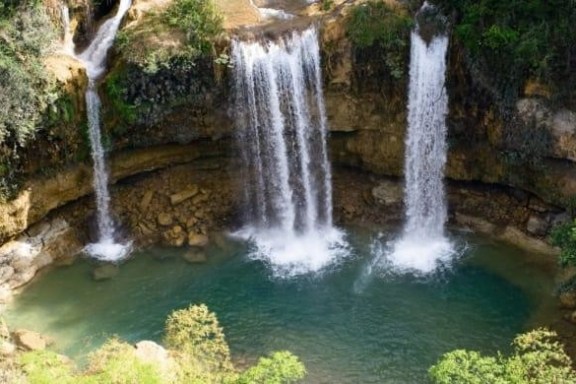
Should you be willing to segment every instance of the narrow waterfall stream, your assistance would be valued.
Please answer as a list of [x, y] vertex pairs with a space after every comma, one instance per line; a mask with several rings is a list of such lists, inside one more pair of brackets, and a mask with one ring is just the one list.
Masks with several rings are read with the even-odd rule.
[[[435, 35], [428, 44], [420, 35], [417, 27], [411, 34], [411, 47], [408, 116], [408, 125], [405, 155], [405, 191], [406, 221], [402, 237], [394, 246], [390, 259], [393, 265], [399, 268], [425, 273], [431, 272], [451, 255], [452, 247], [445, 235], [444, 228], [447, 217], [447, 211], [443, 178], [446, 159], [446, 117], [448, 110], [448, 99], [445, 86], [446, 66], [446, 55], [448, 44], [448, 37], [443, 34]], [[433, 6], [424, 3], [421, 12]]]
[[90, 141], [92, 152], [92, 158], [94, 166], [94, 187], [96, 198], [96, 214], [98, 234], [98, 242], [86, 245], [86, 252], [92, 257], [106, 261], [118, 261], [126, 257], [130, 250], [130, 244], [120, 244], [115, 238], [115, 227], [110, 211], [110, 196], [108, 188], [108, 172], [106, 168], [105, 151], [102, 142], [101, 133], [100, 110], [101, 103], [96, 86], [96, 82], [104, 73], [106, 69], [106, 55], [112, 45], [121, 22], [125, 14], [131, 6], [131, 0], [121, 0], [116, 15], [102, 24], [91, 43], [77, 58], [84, 63], [90, 83], [86, 92], [86, 102]]
[[239, 145], [241, 150], [245, 173], [244, 182], [246, 227], [238, 233], [254, 241], [257, 247], [256, 256], [272, 264], [276, 273], [289, 275], [317, 271], [331, 263], [339, 253], [334, 251], [341, 246], [341, 234], [332, 226], [332, 201], [331, 176], [326, 147], [327, 124], [323, 99], [318, 36], [315, 28], [310, 28], [302, 32], [295, 32], [278, 42], [244, 42], [235, 40], [231, 49], [235, 66], [235, 106]]

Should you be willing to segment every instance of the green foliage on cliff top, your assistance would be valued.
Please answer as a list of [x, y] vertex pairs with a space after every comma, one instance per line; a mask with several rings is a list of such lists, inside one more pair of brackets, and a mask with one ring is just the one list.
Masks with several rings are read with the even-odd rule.
[[37, 5], [38, 1], [21, 1], [17, 6], [15, 1], [11, 3], [5, 3], [0, 10], [0, 143], [8, 143], [12, 146], [23, 146], [33, 134], [42, 117], [43, 112], [57, 97], [54, 88], [54, 79], [49, 76], [43, 66], [41, 58], [48, 50], [55, 33], [52, 24], [43, 8]]
[[555, 333], [545, 329], [539, 329], [518, 336], [512, 341], [513, 353], [509, 356], [505, 356], [499, 353], [496, 357], [482, 355], [476, 351], [458, 350], [445, 354], [438, 363], [430, 368], [429, 373], [433, 382], [437, 384], [506, 384], [510, 383], [523, 384], [568, 384], [576, 382], [576, 372], [572, 371], [571, 360], [564, 351], [562, 345], [557, 341]]
[[211, 54], [214, 40], [222, 31], [222, 19], [216, 12], [211, 0], [175, 0], [164, 10], [148, 14], [133, 27], [128, 28], [120, 32], [117, 38], [117, 46], [125, 59], [129, 62], [137, 65], [149, 72], [153, 73], [162, 67], [169, 67], [174, 60], [178, 61], [180, 65], [185, 62], [192, 66], [198, 57]]
[[51, 351], [36, 351], [19, 354], [17, 359], [0, 360], [0, 379], [9, 377], [11, 383], [50, 384], [231, 384], [284, 384], [295, 383], [305, 376], [305, 368], [298, 358], [286, 351], [273, 353], [270, 357], [261, 358], [258, 363], [242, 372], [237, 371], [231, 363], [229, 349], [215, 314], [209, 311], [205, 305], [193, 305], [185, 309], [174, 311], [169, 317], [166, 323], [166, 342], [171, 348], [166, 360], [159, 362], [153, 359], [144, 361], [137, 356], [133, 346], [116, 338], [110, 339], [100, 348], [89, 355], [88, 367], [81, 371], [68, 359]]
[[372, 0], [354, 7], [347, 21], [347, 34], [354, 45], [361, 50], [368, 50], [381, 58], [392, 78], [399, 79], [404, 76], [407, 65], [407, 56], [410, 31], [413, 25], [413, 21], [407, 10], [398, 6], [392, 6], [382, 1]]
[[475, 71], [476, 80], [483, 84], [504, 105], [512, 105], [527, 79], [537, 79], [553, 86], [559, 98], [566, 102], [575, 102], [576, 96], [573, 90], [576, 83], [576, 46], [573, 41], [576, 34], [576, 6], [572, 0], [518, 0], [512, 1], [490, 0], [437, 0], [436, 3], [443, 7], [446, 14], [454, 14], [454, 35], [468, 50], [470, 63]]

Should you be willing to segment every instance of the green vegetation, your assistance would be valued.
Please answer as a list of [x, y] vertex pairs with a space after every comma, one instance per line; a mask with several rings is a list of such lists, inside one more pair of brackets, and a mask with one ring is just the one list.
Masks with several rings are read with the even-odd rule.
[[284, 384], [295, 383], [304, 377], [305, 371], [303, 364], [295, 356], [288, 352], [276, 352], [269, 357], [261, 358], [256, 365], [240, 373], [235, 369], [230, 358], [230, 351], [216, 317], [205, 305], [193, 305], [186, 309], [174, 311], [167, 320], [165, 341], [170, 350], [165, 360], [143, 360], [137, 356], [133, 346], [116, 338], [109, 339], [101, 348], [90, 354], [87, 367], [80, 371], [69, 359], [50, 351], [36, 351], [19, 354], [16, 360], [6, 359], [0, 361], [0, 379], [7, 378], [1, 382], [40, 384], [169, 384]]
[[565, 267], [568, 266], [576, 266], [576, 221], [572, 221], [558, 226], [553, 229], [551, 233], [551, 241], [553, 245], [560, 247], [561, 251], [559, 258], [561, 265]]
[[429, 373], [433, 382], [437, 384], [483, 384], [487, 383], [500, 384], [514, 383], [519, 384], [567, 384], [576, 382], [576, 374], [571, 367], [572, 362], [563, 349], [562, 345], [557, 341], [555, 333], [545, 329], [539, 329], [517, 336], [512, 343], [513, 349], [511, 356], [505, 356], [499, 353], [496, 357], [482, 355], [476, 351], [458, 350], [445, 354], [438, 363], [430, 368]]
[[28, 139], [32, 137], [42, 117], [43, 111], [58, 98], [54, 88], [54, 81], [47, 73], [41, 61], [42, 56], [46, 53], [54, 36], [53, 27], [44, 9], [38, 5], [39, 1], [10, 1], [0, 7], [0, 143], [9, 147], [24, 146]]
[[0, 200], [5, 200], [14, 195], [18, 187], [17, 173], [18, 165], [18, 148], [22, 147], [33, 135], [42, 116], [42, 112], [54, 98], [51, 79], [46, 76], [39, 58], [46, 50], [53, 32], [46, 14], [37, 5], [38, 1], [21, 1], [11, 0], [0, 5], [0, 165]]
[[117, 37], [116, 43], [127, 62], [138, 65], [147, 72], [154, 73], [164, 67], [169, 68], [173, 64], [193, 66], [196, 59], [203, 55], [212, 55], [214, 39], [222, 32], [222, 18], [216, 13], [211, 0], [174, 0], [163, 12], [146, 16], [145, 22], [120, 32]]
[[368, 52], [382, 61], [389, 76], [394, 80], [403, 78], [407, 69], [408, 55], [409, 34], [414, 22], [406, 9], [392, 6], [382, 1], [372, 0], [354, 7], [347, 22], [347, 33], [353, 43], [358, 50], [360, 55], [364, 55]]
[[576, 83], [576, 48], [571, 37], [576, 35], [576, 7], [572, 1], [562, 0], [525, 0], [511, 1], [489, 0], [437, 0], [446, 15], [456, 15], [454, 21], [454, 36], [467, 49], [469, 64], [477, 81], [481, 83], [504, 108], [512, 106], [527, 80], [534, 79], [551, 86], [556, 99], [565, 103], [576, 102], [573, 90]]

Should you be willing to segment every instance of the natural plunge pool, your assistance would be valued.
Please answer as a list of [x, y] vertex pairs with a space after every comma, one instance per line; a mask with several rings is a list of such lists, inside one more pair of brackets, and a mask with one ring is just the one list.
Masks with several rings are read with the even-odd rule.
[[147, 339], [161, 341], [164, 321], [173, 309], [185, 307], [192, 303], [205, 303], [216, 313], [223, 326], [235, 360], [252, 362], [255, 358], [275, 350], [287, 349], [299, 356], [308, 370], [307, 383], [426, 383], [426, 370], [444, 352], [458, 348], [473, 349], [488, 353], [508, 350], [509, 343], [516, 334], [541, 324], [544, 303], [552, 293], [552, 282], [545, 270], [520, 250], [480, 237], [463, 234], [453, 234], [455, 241], [468, 246], [452, 269], [428, 278], [380, 273], [367, 274], [375, 234], [356, 228], [347, 235], [352, 253], [344, 262], [318, 276], [304, 276], [287, 279], [274, 278], [265, 264], [246, 258], [248, 246], [231, 240], [208, 249], [208, 262], [204, 264], [189, 264], [179, 257], [181, 250], [155, 249], [142, 252], [121, 267], [120, 274], [110, 281], [94, 282], [91, 277], [92, 263], [82, 260], [69, 267], [61, 267], [44, 274], [23, 291], [6, 311], [6, 318], [12, 327], [36, 330], [54, 339], [56, 350], [79, 358], [102, 343], [106, 337], [115, 334], [129, 341]]

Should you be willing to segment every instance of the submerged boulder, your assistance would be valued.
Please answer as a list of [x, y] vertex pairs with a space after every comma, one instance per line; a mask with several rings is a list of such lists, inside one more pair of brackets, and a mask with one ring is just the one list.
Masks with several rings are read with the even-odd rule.
[[95, 281], [99, 281], [108, 280], [113, 278], [118, 274], [120, 269], [118, 265], [114, 264], [104, 264], [95, 268], [92, 272], [92, 276]]
[[207, 261], [207, 257], [205, 253], [198, 249], [193, 248], [185, 252], [182, 257], [189, 263], [196, 264], [203, 263]]
[[31, 331], [24, 329], [20, 329], [13, 332], [13, 338], [17, 346], [21, 349], [28, 351], [44, 350], [48, 343], [47, 339], [39, 333]]

